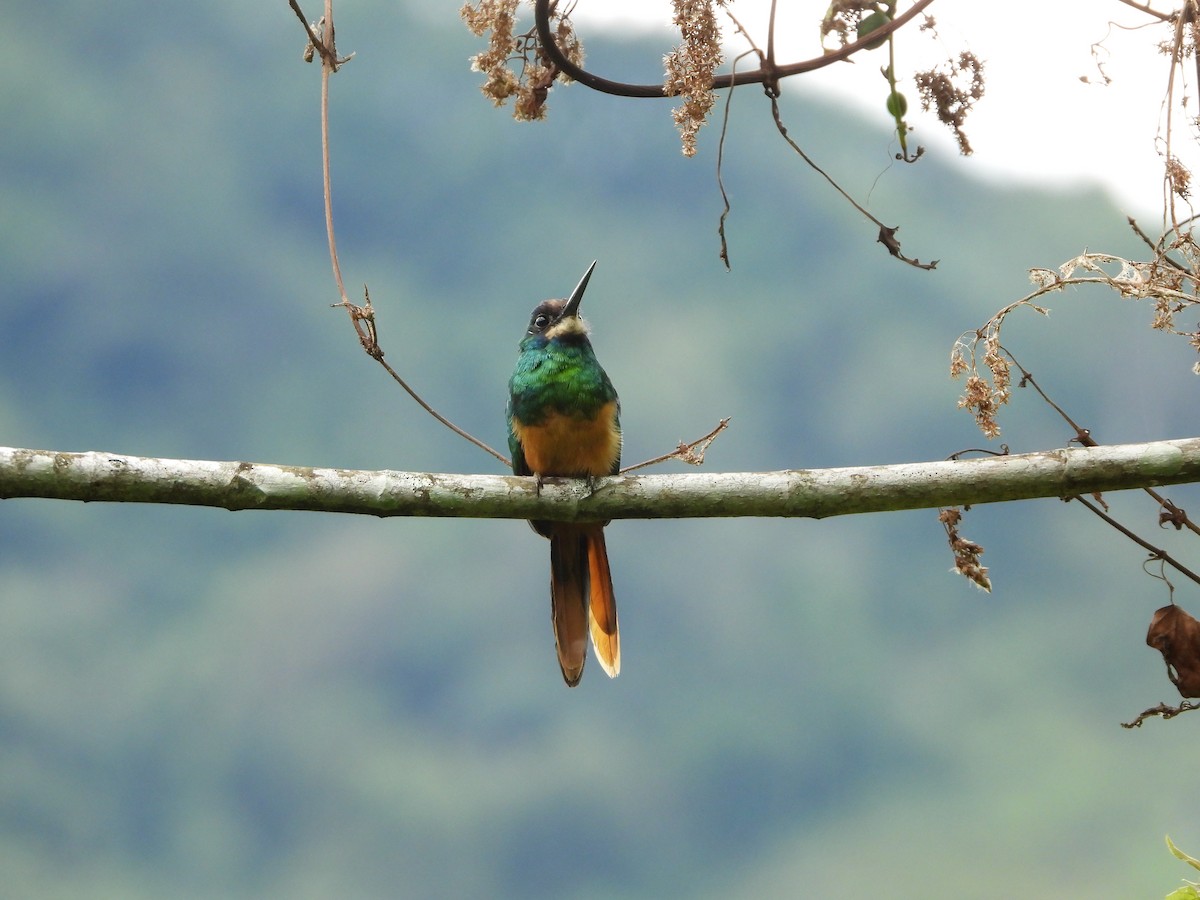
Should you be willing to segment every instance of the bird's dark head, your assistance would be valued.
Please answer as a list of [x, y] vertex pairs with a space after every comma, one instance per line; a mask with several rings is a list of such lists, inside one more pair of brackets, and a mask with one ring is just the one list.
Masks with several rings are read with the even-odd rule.
[[543, 301], [533, 311], [527, 332], [527, 337], [542, 336], [547, 340], [579, 338], [587, 337], [587, 325], [579, 314], [579, 309], [587, 284], [596, 265], [595, 260], [589, 267], [572, 293], [566, 300], [554, 299]]

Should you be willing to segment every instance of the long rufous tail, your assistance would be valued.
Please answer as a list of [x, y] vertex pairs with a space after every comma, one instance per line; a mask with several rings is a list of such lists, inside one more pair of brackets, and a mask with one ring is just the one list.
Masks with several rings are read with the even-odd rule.
[[599, 662], [610, 678], [618, 676], [620, 669], [620, 649], [617, 611], [606, 548], [603, 526], [594, 526], [585, 530], [589, 571], [589, 616], [591, 640]]
[[578, 684], [584, 667], [588, 632], [601, 665], [610, 677], [616, 677], [620, 668], [619, 636], [616, 607], [602, 526], [597, 524], [581, 525], [556, 525], [551, 532], [551, 584], [552, 618], [559, 661], [565, 682], [572, 687]]

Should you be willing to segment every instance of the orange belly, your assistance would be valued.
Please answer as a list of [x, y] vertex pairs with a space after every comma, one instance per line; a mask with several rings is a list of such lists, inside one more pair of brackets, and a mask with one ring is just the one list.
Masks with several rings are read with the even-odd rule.
[[610, 402], [602, 407], [594, 420], [587, 420], [553, 412], [537, 425], [525, 425], [515, 418], [512, 423], [514, 433], [521, 444], [526, 463], [532, 472], [540, 475], [597, 476], [610, 474], [620, 457], [621, 437], [615, 422], [616, 402]]

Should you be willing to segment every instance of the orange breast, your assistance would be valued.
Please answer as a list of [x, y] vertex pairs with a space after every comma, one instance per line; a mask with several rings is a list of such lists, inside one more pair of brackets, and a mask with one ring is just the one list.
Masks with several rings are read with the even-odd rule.
[[538, 425], [525, 425], [514, 419], [512, 424], [514, 433], [521, 443], [526, 462], [532, 472], [542, 475], [585, 476], [609, 475], [620, 456], [621, 438], [615, 423], [616, 402], [604, 404], [595, 420], [590, 420], [553, 413]]

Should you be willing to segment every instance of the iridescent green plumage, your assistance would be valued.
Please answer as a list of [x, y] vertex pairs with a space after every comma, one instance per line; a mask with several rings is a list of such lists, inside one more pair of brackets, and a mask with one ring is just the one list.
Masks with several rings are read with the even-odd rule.
[[[510, 397], [507, 413], [509, 428], [508, 440], [515, 474], [592, 476], [614, 474], [619, 469], [620, 453], [619, 428], [619, 402], [613, 385], [597, 360], [585, 333], [581, 329], [549, 337], [543, 332], [529, 334], [522, 340], [517, 363], [509, 383]], [[579, 428], [564, 427], [546, 439], [553, 439], [554, 447], [530, 447], [529, 459], [519, 431], [527, 443], [538, 440], [529, 433], [538, 429], [547, 430], [555, 420], [565, 418]], [[615, 435], [611, 441], [599, 440], [590, 426], [602, 418]], [[554, 316], [554, 304], [562, 301], [548, 301], [535, 311], [534, 323], [540, 315]], [[535, 460], [547, 457], [558, 457], [538, 467]], [[566, 456], [577, 457], [572, 463]]]

